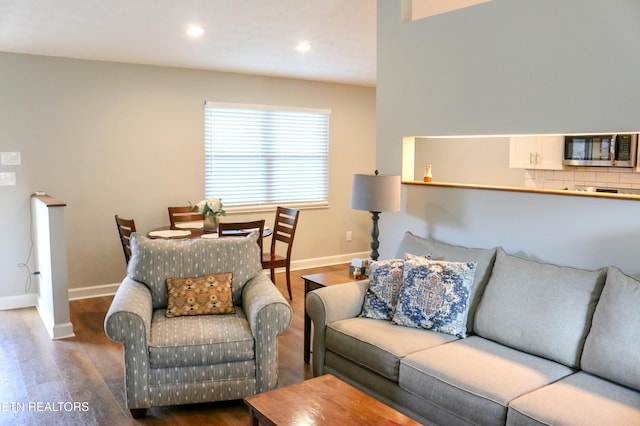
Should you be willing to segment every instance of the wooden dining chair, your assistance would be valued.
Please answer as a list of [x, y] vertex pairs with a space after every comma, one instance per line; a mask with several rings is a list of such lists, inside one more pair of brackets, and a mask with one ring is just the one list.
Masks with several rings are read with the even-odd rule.
[[[299, 210], [282, 207], [278, 207], [276, 211], [275, 223], [272, 236], [270, 252], [263, 253], [262, 262], [263, 269], [270, 269], [270, 275], [271, 279], [275, 284], [275, 268], [285, 267], [287, 288], [290, 300], [292, 300], [292, 295], [290, 274], [291, 254], [295, 234], [299, 216]], [[286, 255], [283, 256], [276, 253], [276, 249], [281, 245], [286, 245]]]
[[130, 238], [132, 233], [136, 232], [135, 223], [133, 219], [125, 219], [116, 214], [115, 217], [116, 222], [126, 262], [128, 264], [131, 254]]
[[174, 206], [172, 207], [168, 207], [168, 211], [170, 222], [170, 229], [182, 229], [186, 227], [181, 227], [177, 225], [181, 223], [192, 222], [203, 221], [204, 217], [202, 213], [194, 212], [192, 206]]
[[218, 237], [233, 236], [245, 236], [253, 231], [258, 230], [259, 232], [259, 236], [257, 242], [260, 248], [261, 257], [263, 252], [263, 239], [265, 220], [261, 218], [261, 220], [241, 222], [220, 222], [218, 225]]

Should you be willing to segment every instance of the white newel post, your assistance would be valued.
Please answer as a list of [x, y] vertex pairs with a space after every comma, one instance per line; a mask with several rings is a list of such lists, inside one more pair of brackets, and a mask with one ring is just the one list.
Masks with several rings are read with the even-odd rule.
[[66, 204], [46, 195], [32, 195], [31, 204], [33, 218], [36, 270], [40, 272], [38, 282], [38, 294], [37, 309], [51, 338], [58, 339], [73, 337], [73, 326], [70, 320], [68, 289], [67, 256], [64, 223], [64, 209]]

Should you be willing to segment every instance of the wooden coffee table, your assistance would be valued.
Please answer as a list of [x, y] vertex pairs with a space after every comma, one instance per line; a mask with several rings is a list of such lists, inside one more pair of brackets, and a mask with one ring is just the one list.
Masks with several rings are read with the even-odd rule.
[[245, 398], [244, 402], [248, 405], [250, 413], [250, 425], [255, 426], [261, 424], [266, 426], [287, 425], [378, 425], [382, 426], [403, 425], [421, 425], [419, 423], [330, 374], [328, 374], [295, 384]]

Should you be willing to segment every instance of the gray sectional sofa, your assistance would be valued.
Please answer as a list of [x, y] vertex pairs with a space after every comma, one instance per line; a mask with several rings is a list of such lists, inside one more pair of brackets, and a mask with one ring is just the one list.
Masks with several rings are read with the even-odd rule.
[[421, 327], [399, 325], [390, 320], [362, 316], [365, 300], [372, 297], [368, 280], [321, 288], [308, 294], [305, 305], [314, 325], [312, 364], [314, 375], [331, 373], [351, 383], [424, 424], [457, 425], [640, 425], [640, 282], [613, 267], [591, 271], [543, 263], [507, 254], [502, 248], [480, 249], [461, 247], [418, 237], [407, 231], [397, 251], [398, 260], [410, 253], [441, 261], [464, 262], [473, 265], [474, 273], [466, 295], [466, 329], [458, 327], [458, 335], [434, 330], [429, 320]]

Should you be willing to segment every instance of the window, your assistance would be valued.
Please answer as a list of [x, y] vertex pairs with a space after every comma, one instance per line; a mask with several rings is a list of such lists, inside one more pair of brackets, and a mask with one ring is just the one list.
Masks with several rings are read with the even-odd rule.
[[326, 205], [328, 201], [328, 156], [330, 111], [247, 105], [220, 104], [207, 102], [205, 106], [205, 197], [220, 197], [226, 206], [257, 206], [291, 204], [302, 205]]

